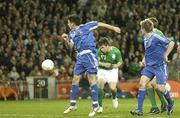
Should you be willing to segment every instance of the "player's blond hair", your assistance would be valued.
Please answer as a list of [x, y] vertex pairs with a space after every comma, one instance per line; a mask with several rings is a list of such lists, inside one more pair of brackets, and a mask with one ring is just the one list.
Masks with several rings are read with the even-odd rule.
[[140, 22], [140, 24], [142, 29], [143, 29], [148, 33], [153, 31], [154, 26], [152, 21], [148, 19], [146, 19]]
[[152, 21], [154, 25], [154, 27], [157, 27], [159, 23], [157, 19], [158, 18], [152, 17], [147, 18]]

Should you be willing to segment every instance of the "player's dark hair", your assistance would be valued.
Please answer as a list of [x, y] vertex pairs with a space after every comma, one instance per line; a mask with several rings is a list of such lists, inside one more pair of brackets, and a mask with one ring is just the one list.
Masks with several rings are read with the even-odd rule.
[[75, 23], [76, 26], [77, 24], [77, 26], [81, 24], [81, 20], [79, 16], [75, 14], [71, 14], [73, 15], [69, 15], [67, 19], [71, 22]]
[[142, 29], [146, 29], [144, 30], [148, 33], [153, 31], [154, 26], [152, 21], [148, 19], [146, 19], [140, 22], [140, 24]]
[[154, 27], [157, 27], [159, 23], [157, 19], [154, 17], [149, 17], [151, 18], [147, 18], [152, 21], [154, 25]]
[[100, 46], [105, 45], [106, 46], [110, 45], [110, 41], [108, 40], [111, 40], [106, 37], [101, 37], [99, 40], [98, 45]]

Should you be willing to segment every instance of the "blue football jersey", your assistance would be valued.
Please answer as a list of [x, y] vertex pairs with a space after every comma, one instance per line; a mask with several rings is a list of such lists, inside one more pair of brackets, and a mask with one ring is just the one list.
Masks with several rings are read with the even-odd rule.
[[154, 33], [153, 32], [150, 36], [146, 37], [145, 37], [144, 41], [145, 51], [145, 62], [147, 66], [162, 66], [160, 65], [164, 64], [164, 54], [170, 41], [171, 40], [165, 37], [162, 37]]
[[78, 28], [71, 30], [69, 34], [69, 41], [74, 44], [75, 48], [77, 52], [80, 52], [84, 50], [89, 49], [96, 52], [96, 47], [95, 38], [93, 34], [93, 31], [92, 30], [98, 27], [98, 22], [96, 21], [90, 21], [92, 22], [87, 22], [89, 23], [79, 25]]

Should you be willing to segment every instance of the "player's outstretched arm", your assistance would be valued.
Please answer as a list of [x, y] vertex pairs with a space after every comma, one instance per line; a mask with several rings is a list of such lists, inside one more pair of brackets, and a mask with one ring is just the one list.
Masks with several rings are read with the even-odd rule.
[[173, 49], [175, 43], [173, 41], [169, 41], [171, 42], [167, 45], [167, 47], [166, 51], [164, 55], [164, 60], [165, 62], [169, 62], [168, 57], [168, 56]]
[[115, 32], [120, 33], [121, 31], [122, 30], [118, 27], [107, 24], [106, 23], [98, 22], [98, 27], [102, 27], [115, 31]]

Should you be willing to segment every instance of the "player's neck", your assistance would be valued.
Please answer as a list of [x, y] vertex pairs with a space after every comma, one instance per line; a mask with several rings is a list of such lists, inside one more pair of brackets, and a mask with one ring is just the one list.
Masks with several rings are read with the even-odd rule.
[[144, 38], [148, 37], [153, 33], [151, 32], [147, 33], [145, 33], [144, 36]]
[[75, 30], [79, 28], [79, 26], [73, 26], [72, 30]]

